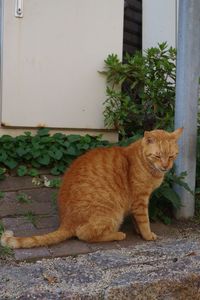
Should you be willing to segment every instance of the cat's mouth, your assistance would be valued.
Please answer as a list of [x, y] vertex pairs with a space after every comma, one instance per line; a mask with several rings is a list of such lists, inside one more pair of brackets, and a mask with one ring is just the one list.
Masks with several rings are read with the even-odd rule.
[[159, 168], [160, 171], [164, 173], [168, 172], [168, 168]]
[[155, 171], [160, 173], [164, 173], [164, 174], [168, 172], [169, 170], [169, 168], [165, 168], [165, 167], [158, 166], [155, 164], [150, 162], [149, 166], [150, 166], [151, 169]]
[[154, 166], [155, 170], [160, 172], [162, 173], [166, 173], [170, 170], [168, 168], [160, 167], [159, 167], [155, 165]]

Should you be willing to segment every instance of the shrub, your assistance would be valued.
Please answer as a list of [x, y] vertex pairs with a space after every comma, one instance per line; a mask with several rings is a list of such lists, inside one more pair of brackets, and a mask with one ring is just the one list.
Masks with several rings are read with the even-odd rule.
[[120, 61], [116, 54], [109, 55], [105, 61], [105, 65], [106, 69], [104, 73], [107, 78], [107, 98], [104, 104], [104, 108], [105, 125], [109, 128], [114, 128], [118, 130], [122, 137], [125, 137], [140, 133], [146, 130], [150, 130], [154, 128], [158, 128], [173, 129], [173, 124], [175, 93], [175, 74], [176, 70], [175, 65], [176, 55], [176, 51], [173, 47], [168, 47], [166, 43], [163, 43], [154, 48], [147, 49], [144, 54], [137, 52], [134, 56], [126, 55], [124, 62]]

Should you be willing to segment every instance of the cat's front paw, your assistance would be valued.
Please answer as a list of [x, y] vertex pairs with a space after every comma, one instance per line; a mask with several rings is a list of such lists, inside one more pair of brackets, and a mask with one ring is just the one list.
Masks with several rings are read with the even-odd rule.
[[151, 240], [156, 240], [157, 239], [157, 235], [153, 232], [151, 232], [152, 237]]
[[157, 235], [153, 232], [150, 232], [150, 234], [144, 236], [144, 239], [148, 241], [152, 241], [157, 239]]

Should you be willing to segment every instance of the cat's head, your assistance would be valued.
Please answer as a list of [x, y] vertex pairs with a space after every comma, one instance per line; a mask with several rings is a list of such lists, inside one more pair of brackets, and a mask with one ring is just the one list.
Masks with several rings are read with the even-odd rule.
[[177, 142], [182, 133], [183, 129], [184, 128], [180, 128], [170, 133], [163, 130], [161, 130], [145, 131], [144, 136], [142, 140], [143, 148], [143, 152], [150, 166], [154, 169], [162, 173], [164, 173], [171, 169], [176, 158], [178, 154], [178, 146]]

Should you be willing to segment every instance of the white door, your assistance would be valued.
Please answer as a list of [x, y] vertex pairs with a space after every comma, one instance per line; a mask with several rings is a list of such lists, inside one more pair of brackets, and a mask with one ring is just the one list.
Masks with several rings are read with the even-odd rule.
[[43, 126], [61, 128], [83, 128], [100, 129], [104, 127], [102, 112], [105, 99], [105, 78], [97, 72], [103, 70], [104, 60], [109, 53], [116, 53], [121, 57], [122, 51], [123, 29], [123, 0], [23, 0], [23, 18], [15, 17], [15, 7], [17, 0], [1, 0], [2, 10], [2, 22], [1, 26], [2, 42], [1, 48], [2, 60], [1, 73], [2, 87], [1, 123], [6, 126], [19, 126], [32, 127]]
[[178, 0], [143, 0], [143, 23], [142, 42], [144, 50], [148, 48], [157, 46], [158, 43], [167, 42], [169, 46], [176, 47], [177, 33], [177, 12]]

